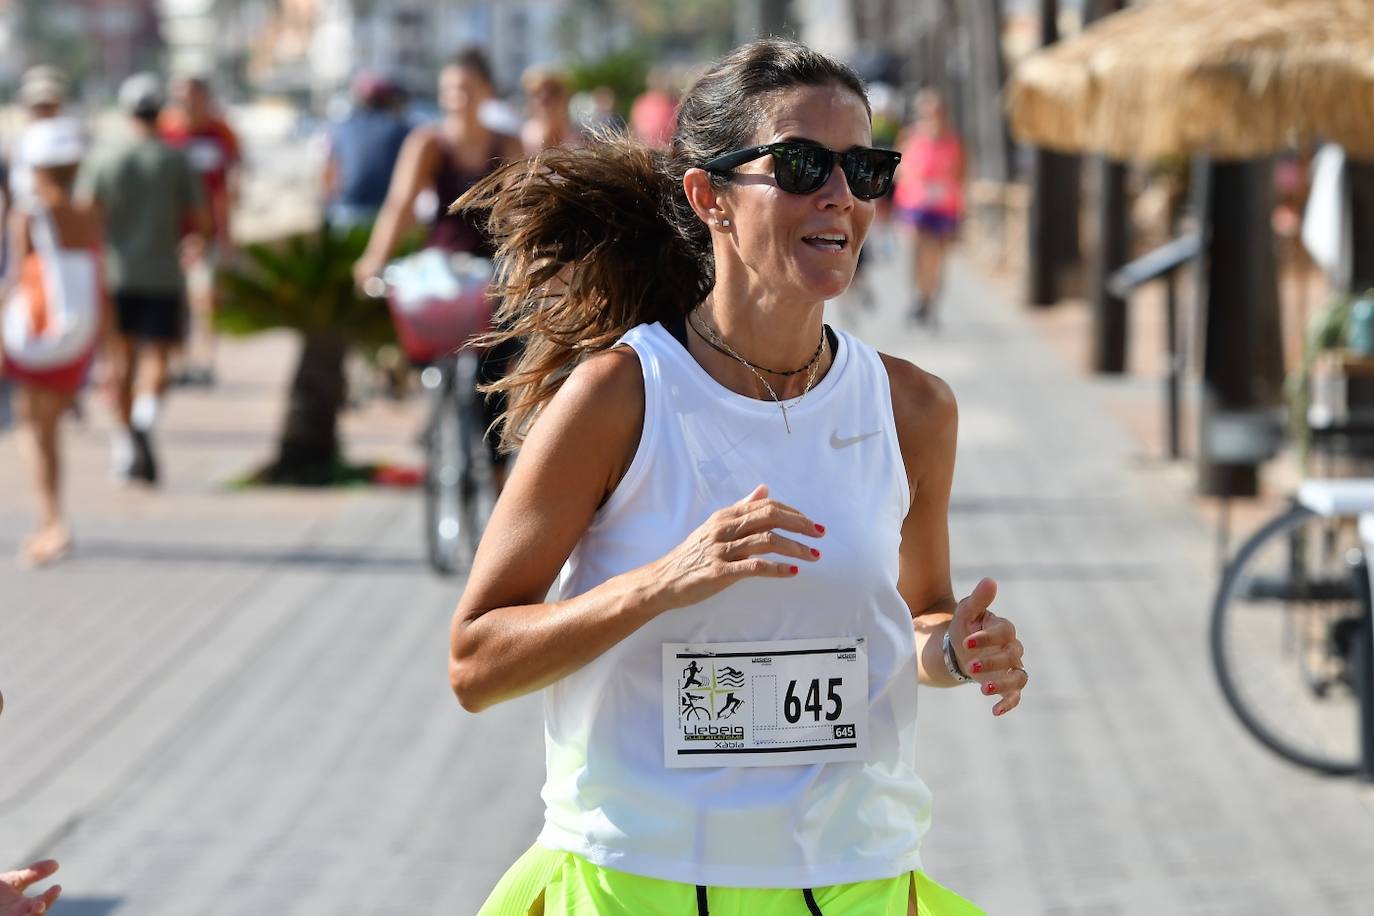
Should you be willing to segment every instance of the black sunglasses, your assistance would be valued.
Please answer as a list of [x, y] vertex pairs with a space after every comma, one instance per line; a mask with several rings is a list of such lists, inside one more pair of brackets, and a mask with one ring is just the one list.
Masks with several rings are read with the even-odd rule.
[[753, 147], [725, 154], [708, 161], [703, 167], [708, 173], [725, 174], [742, 165], [768, 155], [773, 156], [773, 174], [778, 187], [785, 192], [797, 194], [811, 194], [825, 185], [838, 159], [853, 196], [863, 200], [872, 200], [883, 196], [888, 190], [901, 155], [897, 151], [869, 148], [857, 148], [840, 153], [816, 144], [793, 141], [787, 141]]

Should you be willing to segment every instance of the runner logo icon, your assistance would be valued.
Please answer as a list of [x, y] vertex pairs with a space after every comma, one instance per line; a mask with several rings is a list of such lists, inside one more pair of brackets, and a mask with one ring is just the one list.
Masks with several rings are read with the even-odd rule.
[[679, 697], [679, 719], [683, 722], [724, 720], [735, 717], [746, 703], [738, 694], [745, 687], [745, 675], [741, 670], [727, 665], [711, 665], [709, 680], [704, 677], [708, 671], [693, 658], [687, 666], [682, 669], [678, 687]]

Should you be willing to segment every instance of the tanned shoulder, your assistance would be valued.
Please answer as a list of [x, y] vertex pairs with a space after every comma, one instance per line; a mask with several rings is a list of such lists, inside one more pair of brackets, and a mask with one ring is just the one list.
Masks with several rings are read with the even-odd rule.
[[628, 468], [637, 449], [644, 419], [645, 399], [642, 371], [638, 356], [630, 347], [622, 346], [591, 356], [574, 369], [546, 410], [562, 415], [569, 430], [577, 439], [580, 452], [589, 457], [598, 456], [608, 473], [603, 499], [613, 491]]
[[889, 377], [895, 423], [902, 455], [913, 493], [934, 462], [952, 461], [957, 434], [958, 414], [956, 399], [951, 388], [944, 380], [906, 360], [880, 353]]

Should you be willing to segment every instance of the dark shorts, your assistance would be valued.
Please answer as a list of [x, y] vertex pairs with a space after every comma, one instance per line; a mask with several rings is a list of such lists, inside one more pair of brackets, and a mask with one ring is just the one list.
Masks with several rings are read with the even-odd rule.
[[122, 334], [139, 340], [160, 343], [179, 343], [185, 335], [186, 319], [184, 297], [178, 293], [157, 293], [115, 292], [113, 296], [118, 328]]
[[958, 229], [959, 223], [959, 217], [953, 214], [920, 208], [902, 208], [899, 213], [901, 219], [919, 231], [929, 233], [945, 239], [952, 238]]

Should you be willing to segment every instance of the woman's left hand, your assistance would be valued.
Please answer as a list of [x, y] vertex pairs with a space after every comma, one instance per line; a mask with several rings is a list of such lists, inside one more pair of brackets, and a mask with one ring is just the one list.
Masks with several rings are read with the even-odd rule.
[[60, 885], [51, 887], [37, 897], [27, 897], [24, 893], [30, 885], [50, 877], [59, 868], [55, 860], [44, 860], [18, 870], [0, 873], [0, 916], [41, 916], [56, 902], [61, 893]]
[[996, 582], [989, 578], [983, 578], [970, 594], [958, 604], [949, 626], [951, 646], [961, 671], [977, 680], [984, 695], [1000, 695], [1003, 699], [993, 708], [993, 715], [1000, 716], [1018, 706], [1029, 677], [1022, 664], [1023, 647], [1013, 622], [994, 613], [989, 609], [997, 593]]

